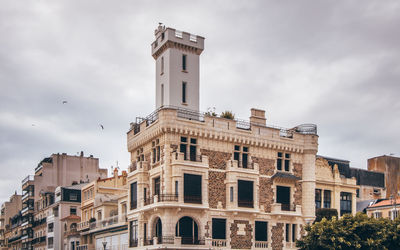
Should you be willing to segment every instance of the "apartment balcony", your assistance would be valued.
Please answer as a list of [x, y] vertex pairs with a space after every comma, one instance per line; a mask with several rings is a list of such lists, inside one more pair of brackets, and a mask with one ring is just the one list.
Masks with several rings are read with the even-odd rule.
[[249, 173], [258, 174], [259, 169], [259, 165], [257, 163], [251, 162], [246, 162], [234, 160], [230, 160], [228, 161], [227, 162], [227, 170], [230, 171], [242, 172]]
[[23, 190], [30, 186], [31, 185], [33, 185], [34, 177], [33, 175], [29, 175], [26, 177], [21, 181], [22, 187]]
[[90, 225], [90, 222], [89, 221], [86, 221], [78, 223], [77, 228], [78, 231], [81, 231], [89, 229]]
[[80, 235], [80, 234], [77, 229], [78, 228], [72, 228], [69, 230], [64, 232], [64, 237], [67, 237]]
[[104, 219], [104, 220], [97, 221], [90, 223], [89, 227], [91, 231], [95, 231], [116, 227], [127, 225], [127, 219], [126, 214], [122, 214], [124, 215], [118, 215]]
[[34, 199], [34, 193], [32, 192], [26, 192], [22, 197], [22, 201], [26, 200], [27, 198]]
[[255, 241], [254, 246], [256, 248], [268, 248], [268, 241]]
[[37, 244], [39, 244], [43, 242], [46, 242], [46, 236], [41, 236], [43, 237], [38, 237], [33, 239], [32, 241], [32, 245]]
[[272, 213], [277, 214], [284, 214], [288, 215], [301, 216], [302, 211], [301, 210], [301, 206], [299, 205], [279, 203], [276, 203], [272, 204]]
[[140, 171], [148, 171], [150, 169], [149, 166], [148, 162], [142, 161], [136, 161], [132, 163], [129, 167], [129, 172], [133, 172], [137, 170]]
[[82, 245], [76, 246], [76, 250], [88, 250], [89, 248], [88, 249], [88, 244], [84, 244]]
[[190, 155], [188, 152], [185, 158], [185, 154], [180, 152], [175, 152], [173, 153], [172, 154], [171, 161], [171, 165], [181, 165], [185, 166], [204, 167], [208, 167], [209, 163], [208, 156], [198, 155]]
[[8, 239], [8, 243], [16, 242], [17, 241], [21, 239], [22, 235], [20, 234], [21, 235], [17, 235], [13, 237], [11, 237]]
[[34, 207], [32, 206], [28, 206], [26, 207], [21, 210], [21, 214], [24, 214], [29, 211], [33, 211], [34, 209]]
[[33, 227], [35, 227], [45, 224], [47, 220], [46, 218], [42, 218], [41, 220], [35, 220], [32, 224]]

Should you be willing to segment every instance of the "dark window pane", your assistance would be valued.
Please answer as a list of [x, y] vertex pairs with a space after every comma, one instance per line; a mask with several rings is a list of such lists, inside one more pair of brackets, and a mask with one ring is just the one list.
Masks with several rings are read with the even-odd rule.
[[248, 155], [244, 153], [242, 155], [242, 166], [243, 168], [247, 168], [248, 162]]
[[243, 147], [243, 152], [248, 152], [248, 147]]
[[200, 204], [202, 203], [201, 188], [201, 175], [184, 174], [184, 202], [187, 203], [195, 203]]
[[190, 145], [190, 161], [196, 161], [196, 146], [194, 145]]
[[212, 238], [215, 239], [226, 239], [226, 219], [217, 219], [213, 218], [212, 221]]
[[186, 82], [183, 82], [182, 85], [182, 102], [185, 103], [186, 103]]
[[238, 180], [238, 206], [241, 207], [253, 207], [253, 182], [251, 181]]
[[186, 70], [186, 60], [187, 56], [186, 55], [182, 55], [182, 70]]
[[187, 142], [187, 137], [181, 137], [181, 142]]
[[278, 170], [282, 170], [282, 159], [277, 159], [277, 168]]
[[286, 153], [285, 156], [285, 158], [289, 159], [290, 158], [290, 154]]
[[278, 157], [282, 157], [282, 152], [278, 152], [277, 155], [278, 153]]
[[185, 144], [180, 144], [180, 152], [184, 154], [184, 158], [186, 161], [187, 157], [187, 145]]
[[267, 241], [268, 239], [268, 223], [266, 222], [256, 221], [255, 224], [255, 240], [258, 241]]
[[236, 152], [234, 152], [234, 160], [235, 160], [239, 161], [239, 157], [240, 153]]
[[296, 240], [296, 224], [292, 224], [292, 242], [295, 242]]
[[234, 150], [239, 151], [240, 151], [240, 146], [236, 145], [234, 146]]
[[133, 210], [131, 209], [136, 209], [137, 207], [137, 183], [135, 182], [131, 184], [131, 195], [130, 200], [131, 204], [130, 209]]
[[290, 160], [285, 160], [285, 171], [289, 171], [290, 167]]
[[195, 138], [191, 138], [190, 141], [191, 144], [197, 144], [197, 140]]
[[289, 242], [289, 238], [290, 240], [289, 236], [290, 224], [286, 224], [285, 237], [286, 242]]
[[160, 193], [160, 177], [158, 177], [154, 179], [154, 195], [158, 195], [159, 197]]
[[290, 187], [281, 186], [277, 186], [277, 203], [286, 204], [290, 204]]

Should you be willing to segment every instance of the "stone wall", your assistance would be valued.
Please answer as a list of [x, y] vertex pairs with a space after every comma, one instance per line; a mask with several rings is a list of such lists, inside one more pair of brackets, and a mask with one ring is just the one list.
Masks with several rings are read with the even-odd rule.
[[226, 173], [213, 171], [209, 171], [209, 186], [208, 184], [209, 190], [209, 207], [212, 208], [217, 208], [218, 202], [219, 201], [221, 201], [223, 208], [226, 208], [226, 187], [225, 185]]
[[260, 177], [259, 193], [259, 204], [264, 206], [264, 211], [268, 213], [272, 212], [271, 211], [271, 206], [274, 201], [274, 193], [272, 189], [272, 182], [270, 178], [268, 178]]
[[[241, 220], [234, 220], [233, 224], [232, 222], [230, 227], [231, 233], [230, 237], [231, 239], [231, 248], [234, 249], [251, 249], [252, 245], [252, 237], [253, 239], [252, 232], [253, 230], [251, 225], [250, 225], [249, 221]], [[244, 232], [242, 230], [243, 228]]]
[[[301, 205], [302, 203], [302, 185], [301, 183], [297, 181], [295, 184], [294, 202], [295, 205]], [[302, 164], [298, 163], [294, 163], [293, 166], [293, 174], [297, 177], [302, 178], [302, 168], [303, 168]]]
[[258, 163], [259, 167], [259, 171], [261, 175], [267, 175], [272, 176], [274, 173], [274, 166], [275, 160], [263, 158], [257, 157], [252, 157], [252, 162], [254, 163]]
[[225, 170], [226, 168], [226, 162], [231, 159], [232, 155], [231, 153], [227, 153], [218, 151], [207, 150], [205, 149], [201, 149], [201, 154], [209, 157], [209, 166], [210, 168], [221, 169]]
[[272, 227], [271, 233], [272, 231], [272, 243], [271, 245], [273, 250], [279, 250], [283, 249], [283, 240], [284, 234], [283, 236], [284, 230], [284, 224], [282, 223], [277, 223], [277, 225]]

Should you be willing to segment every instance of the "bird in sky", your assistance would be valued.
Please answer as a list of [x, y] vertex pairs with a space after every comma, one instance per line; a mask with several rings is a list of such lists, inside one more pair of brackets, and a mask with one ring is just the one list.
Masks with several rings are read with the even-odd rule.
[[100, 126], [103, 131], [104, 129], [104, 127], [101, 123]]
[[67, 104], [67, 101], [65, 100], [61, 103], [66, 104]]
[[32, 126], [35, 126], [35, 124], [32, 124]]

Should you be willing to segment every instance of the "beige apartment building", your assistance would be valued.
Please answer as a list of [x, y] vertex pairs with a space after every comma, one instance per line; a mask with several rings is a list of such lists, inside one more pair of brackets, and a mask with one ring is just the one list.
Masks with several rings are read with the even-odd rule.
[[397, 200], [393, 198], [389, 199], [385, 199], [367, 207], [366, 210], [367, 215], [378, 219], [379, 218], [388, 218], [392, 220], [397, 219], [400, 215], [400, 198], [397, 198]]
[[122, 171], [122, 175], [118, 175], [118, 170], [114, 168], [113, 176], [108, 178], [99, 179], [85, 185], [82, 189], [81, 214], [81, 220], [77, 228], [81, 236], [80, 244], [76, 249], [83, 250], [104, 249], [104, 245], [108, 249], [122, 250], [127, 248], [128, 239], [126, 214], [127, 208], [127, 195], [128, 191], [127, 182], [127, 175], [126, 171]]
[[[344, 160], [335, 159], [321, 156], [317, 156], [316, 163], [316, 182], [315, 201], [316, 209], [323, 208], [332, 208], [337, 210], [339, 217], [346, 213], [350, 213], [354, 215], [356, 213], [357, 195], [357, 191], [360, 187], [357, 184], [357, 179], [354, 177], [347, 177], [340, 174], [338, 164]], [[335, 163], [332, 165], [328, 164], [331, 162]]]
[[16, 235], [12, 233], [14, 224], [12, 222], [12, 218], [19, 213], [22, 208], [22, 204], [21, 199], [22, 195], [18, 195], [17, 192], [10, 197], [9, 201], [3, 203], [1, 207], [0, 216], [0, 249], [8, 249], [13, 241], [9, 242], [11, 240], [10, 239], [14, 238], [14, 242], [18, 240], [18, 239], [14, 237], [20, 235], [18, 234]]
[[204, 38], [169, 28], [159, 26], [155, 33], [156, 39], [152, 46], [152, 54], [156, 61], [156, 111], [145, 118], [139, 118], [132, 124], [127, 136], [128, 150], [131, 156], [131, 164], [128, 176], [129, 190], [128, 215], [129, 227], [129, 247], [151, 249], [254, 249], [258, 248], [271, 249], [295, 249], [295, 240], [304, 232], [303, 226], [315, 219], [315, 190], [316, 186], [315, 163], [318, 146], [318, 138], [316, 126], [311, 124], [297, 126], [291, 129], [280, 128], [266, 125], [265, 110], [251, 109], [250, 121], [217, 117], [212, 114], [199, 112], [199, 57], [204, 48]]

